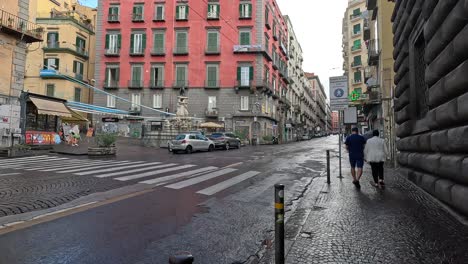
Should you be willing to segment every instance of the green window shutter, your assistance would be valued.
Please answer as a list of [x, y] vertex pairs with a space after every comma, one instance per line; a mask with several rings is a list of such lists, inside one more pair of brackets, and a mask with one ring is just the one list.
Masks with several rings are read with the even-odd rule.
[[164, 37], [163, 33], [155, 33], [154, 36], [154, 47], [156, 50], [160, 50], [164, 48]]
[[250, 66], [249, 69], [249, 79], [252, 80], [254, 79], [254, 70], [252, 66]]
[[157, 12], [156, 10], [157, 14], [157, 19], [162, 19], [163, 17], [163, 7], [161, 6], [157, 6]]
[[187, 4], [185, 10], [186, 19], [188, 19], [189, 11], [189, 7]]
[[361, 80], [361, 72], [359, 71], [355, 72], [354, 73], [354, 80], [357, 81], [357, 80]]
[[208, 32], [208, 50], [213, 51], [218, 49], [218, 33], [216, 32]]
[[176, 74], [177, 75], [176, 78], [179, 83], [183, 81], [185, 81], [185, 67], [177, 67]]
[[181, 6], [176, 6], [176, 19], [178, 19], [179, 18], [180, 10], [179, 11], [180, 7]]
[[134, 49], [134, 35], [136, 34], [131, 34], [130, 39], [131, 37], [130, 42], [130, 48], [132, 52]]
[[112, 15], [113, 13], [113, 7], [109, 7], [109, 12], [108, 10], [109, 15]]
[[73, 73], [77, 73], [77, 61], [73, 61]]
[[237, 80], [240, 81], [241, 79], [241, 67], [237, 67]]
[[146, 33], [142, 34], [142, 45], [143, 51], [146, 47], [146, 34], [144, 34]]
[[248, 4], [249, 9], [248, 16], [249, 17], [253, 16], [252, 15], [252, 4]]
[[359, 15], [361, 13], [359, 7], [358, 9], [354, 9], [353, 11], [353, 15]]
[[57, 58], [56, 57], [55, 62], [56, 70], [59, 70], [59, 59]]
[[217, 15], [217, 17], [220, 17], [220, 5], [218, 5], [220, 4], [216, 5]]
[[216, 69], [218, 69], [214, 66], [208, 66], [207, 69], [208, 73], [207, 71], [207, 77], [209, 82], [213, 82], [217, 80], [217, 74]]
[[177, 47], [182, 48], [186, 48], [187, 46], [187, 33], [185, 32], [181, 32], [177, 34]]
[[115, 72], [115, 80], [118, 82], [120, 79], [119, 80], [120, 76], [120, 68], [117, 68]]
[[43, 62], [43, 69], [47, 69], [48, 68], [47, 65], [48, 67], [47, 60], [47, 59], [44, 59]]
[[80, 74], [83, 75], [84, 71], [84, 64], [83, 63], [79, 63], [81, 64], [80, 70]]
[[105, 41], [105, 49], [108, 49], [109, 47], [109, 34], [106, 34]]
[[118, 34], [117, 37], [118, 41], [117, 39], [117, 46], [120, 50], [121, 46], [121, 34]]
[[57, 31], [56, 33], [52, 33], [55, 34], [55, 41], [58, 42], [59, 42], [59, 34]]
[[242, 17], [242, 12], [243, 14], [242, 10], [243, 12], [243, 4], [239, 4], [239, 16]]
[[137, 12], [137, 8], [135, 5], [133, 8], [133, 14], [136, 14]]

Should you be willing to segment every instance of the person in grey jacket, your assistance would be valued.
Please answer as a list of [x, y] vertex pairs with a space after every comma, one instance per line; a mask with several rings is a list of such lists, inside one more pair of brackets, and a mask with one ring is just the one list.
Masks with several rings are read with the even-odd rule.
[[365, 160], [371, 165], [372, 173], [374, 181], [374, 186], [382, 188], [385, 186], [384, 179], [384, 163], [386, 159], [388, 152], [385, 142], [385, 140], [379, 137], [379, 131], [374, 129], [372, 138], [368, 139], [364, 151]]

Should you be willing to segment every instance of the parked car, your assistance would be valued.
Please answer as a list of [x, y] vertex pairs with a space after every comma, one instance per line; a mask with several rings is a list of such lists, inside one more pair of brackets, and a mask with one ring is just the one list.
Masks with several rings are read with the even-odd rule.
[[197, 151], [213, 151], [215, 148], [215, 143], [209, 139], [200, 134], [184, 133], [186, 134], [181, 134], [177, 135], [175, 139], [169, 142], [168, 148], [170, 152], [177, 153], [182, 151], [188, 154]]
[[238, 148], [238, 150], [241, 146], [241, 141], [237, 136], [232, 133], [224, 132], [216, 132], [218, 133], [213, 133], [210, 137], [211, 140], [215, 143], [215, 147], [218, 148], [222, 148], [227, 150], [233, 147]]
[[310, 135], [309, 134], [305, 134], [302, 136], [302, 140], [307, 140], [311, 139]]

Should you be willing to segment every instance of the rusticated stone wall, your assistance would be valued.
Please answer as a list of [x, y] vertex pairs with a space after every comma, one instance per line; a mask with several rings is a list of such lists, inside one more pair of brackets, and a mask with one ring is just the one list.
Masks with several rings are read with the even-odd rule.
[[397, 145], [399, 152], [398, 161], [407, 173], [409, 179], [437, 198], [463, 214], [468, 215], [468, 17], [468, 0], [398, 0], [392, 17], [394, 37], [394, 69], [396, 73], [395, 109], [396, 121], [398, 125], [397, 134], [399, 138]]

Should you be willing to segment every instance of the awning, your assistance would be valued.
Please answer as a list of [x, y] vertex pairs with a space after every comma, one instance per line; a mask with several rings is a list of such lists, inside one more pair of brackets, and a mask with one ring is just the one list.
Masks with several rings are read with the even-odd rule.
[[80, 114], [74, 111], [69, 110], [71, 111], [72, 117], [65, 117], [61, 118], [63, 122], [89, 122], [89, 120], [88, 119], [84, 117]]
[[33, 97], [29, 97], [29, 98], [37, 108], [39, 114], [50, 115], [65, 117], [72, 117], [72, 115], [65, 105], [64, 104], [64, 103], [51, 100], [42, 99]]
[[96, 114], [101, 115], [117, 115], [115, 116], [129, 115], [129, 113], [130, 112], [117, 109], [115, 109], [104, 107], [92, 105], [79, 102], [67, 102], [67, 106], [71, 109], [75, 111], [86, 113]]

